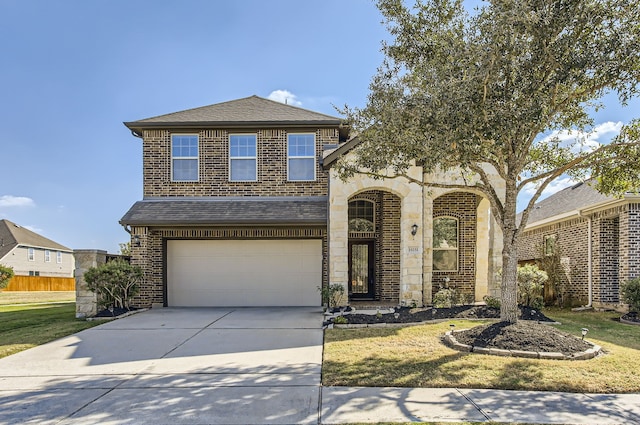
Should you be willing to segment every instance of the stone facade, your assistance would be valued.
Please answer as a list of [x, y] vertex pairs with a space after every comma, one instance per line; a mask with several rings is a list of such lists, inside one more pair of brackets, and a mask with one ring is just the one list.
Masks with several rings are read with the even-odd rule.
[[[448, 181], [456, 180], [450, 174], [424, 176], [420, 167], [414, 167], [408, 171], [411, 177], [426, 184], [410, 183], [403, 178], [377, 180], [365, 175], [357, 175], [345, 182], [332, 175], [329, 180], [330, 207], [329, 234], [329, 282], [348, 286], [349, 271], [348, 260], [348, 246], [352, 236], [348, 230], [348, 205], [351, 200], [379, 196], [383, 199], [396, 199], [395, 208], [383, 208], [382, 217], [394, 217], [394, 229], [384, 228], [377, 242], [384, 249], [378, 250], [376, 261], [380, 292], [375, 293], [377, 301], [409, 305], [431, 305], [434, 294], [447, 276], [448, 286], [454, 287], [470, 301], [481, 301], [485, 295], [499, 296], [499, 282], [495, 273], [500, 269], [502, 238], [501, 233], [490, 218], [488, 201], [472, 191], [455, 191], [428, 187], [429, 182]], [[458, 253], [459, 269], [454, 272], [433, 272], [433, 219], [440, 216], [449, 216], [459, 218], [460, 246]], [[410, 234], [413, 225], [417, 226], [415, 235]]]

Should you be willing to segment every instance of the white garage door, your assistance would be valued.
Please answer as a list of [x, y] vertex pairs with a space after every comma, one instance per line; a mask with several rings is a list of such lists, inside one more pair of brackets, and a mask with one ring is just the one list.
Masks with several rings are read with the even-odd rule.
[[169, 240], [167, 244], [167, 292], [169, 306], [320, 306], [321, 300], [317, 287], [321, 285], [322, 275], [322, 240]]

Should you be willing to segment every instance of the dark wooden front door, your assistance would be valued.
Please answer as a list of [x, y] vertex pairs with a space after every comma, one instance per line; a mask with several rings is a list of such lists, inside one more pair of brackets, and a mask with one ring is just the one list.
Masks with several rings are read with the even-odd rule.
[[373, 299], [375, 291], [375, 245], [374, 241], [354, 241], [349, 243], [349, 296], [353, 299]]

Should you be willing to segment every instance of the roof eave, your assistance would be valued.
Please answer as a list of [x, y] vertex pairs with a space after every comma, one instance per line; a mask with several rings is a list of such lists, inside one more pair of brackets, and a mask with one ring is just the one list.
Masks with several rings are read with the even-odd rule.
[[291, 121], [202, 121], [180, 122], [124, 122], [123, 124], [128, 128], [135, 131], [159, 129], [189, 129], [212, 128], [224, 128], [239, 129], [246, 128], [248, 129], [282, 127], [306, 128], [313, 127], [338, 127], [342, 124], [341, 120], [322, 120], [300, 121], [295, 120]]

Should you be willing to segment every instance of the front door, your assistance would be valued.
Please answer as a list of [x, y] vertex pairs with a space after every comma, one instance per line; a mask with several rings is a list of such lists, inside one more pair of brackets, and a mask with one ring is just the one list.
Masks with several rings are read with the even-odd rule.
[[349, 296], [353, 299], [373, 299], [375, 292], [375, 253], [374, 251], [375, 245], [374, 241], [354, 241], [349, 243]]

